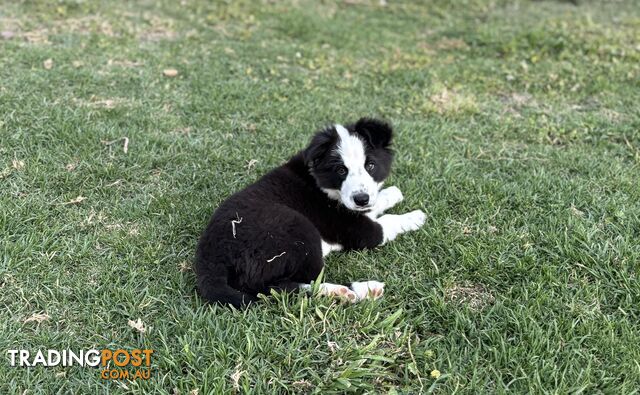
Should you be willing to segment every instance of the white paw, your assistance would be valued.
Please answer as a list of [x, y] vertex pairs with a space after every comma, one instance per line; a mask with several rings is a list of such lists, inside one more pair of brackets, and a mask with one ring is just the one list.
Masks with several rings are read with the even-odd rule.
[[375, 300], [380, 298], [384, 293], [384, 288], [385, 284], [381, 282], [375, 281], [366, 281], [362, 282], [353, 282], [350, 287], [357, 296], [357, 301], [368, 299]]
[[396, 238], [400, 234], [419, 229], [425, 222], [426, 215], [420, 210], [417, 210], [401, 215], [386, 214], [376, 219], [376, 222], [381, 225], [383, 233], [383, 244]]
[[391, 186], [380, 191], [380, 197], [386, 200], [387, 204], [386, 204], [388, 208], [394, 206], [403, 200], [403, 195], [399, 188], [395, 186]]
[[318, 295], [325, 296], [334, 297], [344, 301], [355, 303], [358, 299], [357, 294], [346, 286], [339, 285], [328, 283], [323, 283], [319, 285]]
[[414, 210], [414, 211], [401, 215], [402, 220], [401, 225], [403, 231], [414, 231], [418, 229], [424, 225], [426, 218], [425, 213], [421, 210]]

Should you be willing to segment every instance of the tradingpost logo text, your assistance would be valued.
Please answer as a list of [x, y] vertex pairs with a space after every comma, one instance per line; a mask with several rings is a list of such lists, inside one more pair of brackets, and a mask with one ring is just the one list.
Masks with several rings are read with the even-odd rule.
[[150, 378], [151, 370], [151, 356], [155, 351], [151, 349], [134, 349], [130, 350], [120, 349], [113, 350], [109, 349], [95, 349], [74, 351], [69, 349], [59, 350], [50, 349], [33, 353], [28, 350], [8, 349], [10, 365], [14, 367], [28, 367], [43, 366], [48, 367], [63, 366], [100, 367], [100, 378], [108, 380], [132, 380], [141, 379], [146, 380]]

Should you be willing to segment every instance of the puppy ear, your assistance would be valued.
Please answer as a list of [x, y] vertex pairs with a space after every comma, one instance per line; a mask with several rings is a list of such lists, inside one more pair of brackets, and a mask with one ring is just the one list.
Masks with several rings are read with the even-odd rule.
[[386, 148], [390, 146], [392, 138], [393, 132], [391, 125], [384, 121], [371, 118], [362, 118], [356, 122], [354, 129], [360, 135], [375, 148]]
[[333, 130], [329, 129], [325, 129], [315, 134], [307, 148], [303, 152], [303, 157], [305, 165], [310, 168], [314, 167], [319, 159], [321, 159], [329, 150], [335, 138]]

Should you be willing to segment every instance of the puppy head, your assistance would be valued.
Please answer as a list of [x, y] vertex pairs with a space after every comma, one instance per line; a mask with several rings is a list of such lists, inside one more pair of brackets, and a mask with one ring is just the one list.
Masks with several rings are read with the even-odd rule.
[[361, 118], [357, 123], [345, 126], [339, 125], [334, 125], [319, 132], [313, 137], [310, 144], [303, 153], [305, 163], [321, 189], [331, 198], [337, 200], [350, 210], [366, 212], [370, 210], [376, 203], [378, 192], [385, 178], [389, 175], [393, 154], [390, 147], [393, 133], [390, 125], [382, 121], [368, 118]]

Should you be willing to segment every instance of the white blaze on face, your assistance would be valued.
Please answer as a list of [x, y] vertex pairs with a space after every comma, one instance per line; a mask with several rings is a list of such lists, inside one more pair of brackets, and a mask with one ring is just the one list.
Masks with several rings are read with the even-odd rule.
[[[378, 192], [378, 184], [365, 169], [366, 155], [363, 141], [356, 135], [350, 134], [348, 130], [341, 125], [334, 125], [340, 139], [336, 149], [348, 171], [346, 178], [341, 185], [340, 194], [340, 201], [348, 208], [352, 210], [365, 210], [369, 207], [375, 205]], [[354, 195], [363, 193], [369, 195], [369, 204], [365, 207], [358, 207], [353, 199]]]

